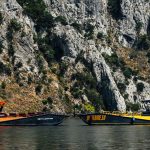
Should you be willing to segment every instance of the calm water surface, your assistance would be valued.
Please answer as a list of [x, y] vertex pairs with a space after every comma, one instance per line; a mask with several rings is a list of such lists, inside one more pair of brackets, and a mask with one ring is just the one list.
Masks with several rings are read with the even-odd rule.
[[78, 119], [66, 119], [61, 126], [49, 127], [0, 127], [0, 150], [150, 150], [150, 126], [87, 126]]

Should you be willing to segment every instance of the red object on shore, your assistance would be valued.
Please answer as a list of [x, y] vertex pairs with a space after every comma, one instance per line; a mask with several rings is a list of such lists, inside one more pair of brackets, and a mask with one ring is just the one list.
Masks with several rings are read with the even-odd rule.
[[2, 101], [0, 101], [0, 106], [4, 106], [6, 102]]

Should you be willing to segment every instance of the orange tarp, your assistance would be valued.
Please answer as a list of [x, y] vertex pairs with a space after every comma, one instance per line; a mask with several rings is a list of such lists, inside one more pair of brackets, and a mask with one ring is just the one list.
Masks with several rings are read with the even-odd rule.
[[6, 105], [4, 104], [7, 102], [1, 101], [0, 101], [0, 106]]
[[4, 118], [0, 118], [0, 122], [7, 121], [15, 120], [24, 118], [26, 117], [2, 117]]

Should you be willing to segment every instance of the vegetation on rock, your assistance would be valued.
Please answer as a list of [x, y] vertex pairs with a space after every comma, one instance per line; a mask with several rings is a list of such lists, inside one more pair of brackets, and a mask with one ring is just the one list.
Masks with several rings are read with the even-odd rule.
[[136, 88], [137, 86], [137, 92], [143, 92], [144, 88], [144, 84], [142, 82], [138, 82], [140, 83], [137, 83]]

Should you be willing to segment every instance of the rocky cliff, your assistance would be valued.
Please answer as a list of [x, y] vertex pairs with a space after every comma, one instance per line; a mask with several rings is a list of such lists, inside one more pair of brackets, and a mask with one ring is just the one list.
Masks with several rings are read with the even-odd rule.
[[150, 99], [150, 8], [150, 2], [147, 0], [73, 0], [33, 0], [2, 0], [0, 2], [0, 80], [1, 84], [0, 93], [0, 97], [7, 102], [4, 110], [8, 112], [11, 111], [29, 112], [34, 111], [40, 111], [43, 109], [50, 109], [55, 112], [71, 112], [75, 106], [79, 111], [86, 109], [95, 109], [97, 112], [101, 108], [105, 110], [117, 110], [124, 111], [127, 109], [137, 109], [142, 106], [140, 100]]

